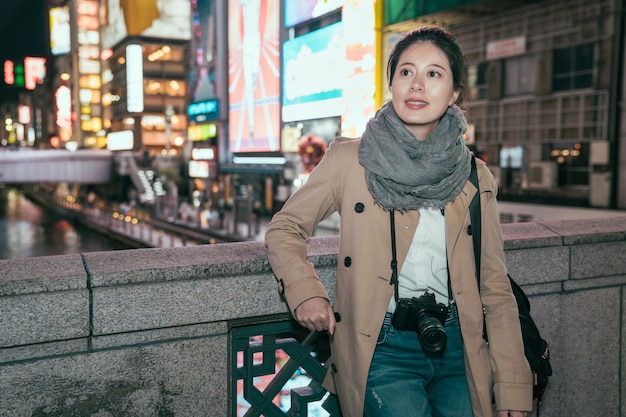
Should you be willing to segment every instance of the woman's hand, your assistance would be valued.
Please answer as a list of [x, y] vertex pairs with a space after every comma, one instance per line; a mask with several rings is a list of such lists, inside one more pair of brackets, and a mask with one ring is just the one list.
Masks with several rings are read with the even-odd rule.
[[301, 303], [294, 311], [295, 319], [303, 326], [310, 330], [320, 331], [327, 330], [331, 336], [334, 332], [336, 322], [333, 310], [328, 300], [321, 297], [315, 297]]
[[499, 410], [498, 413], [498, 417], [527, 417], [528, 413], [529, 412], [523, 411], [519, 411], [503, 410]]

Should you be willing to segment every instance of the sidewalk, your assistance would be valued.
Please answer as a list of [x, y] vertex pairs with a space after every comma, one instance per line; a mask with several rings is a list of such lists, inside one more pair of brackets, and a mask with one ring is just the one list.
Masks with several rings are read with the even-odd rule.
[[201, 227], [196, 221], [185, 221], [178, 219], [157, 219], [141, 220], [131, 216], [117, 215], [104, 215], [84, 212], [79, 215], [81, 222], [103, 233], [112, 233], [149, 247], [158, 247], [162, 248], [190, 246], [194, 245], [226, 243], [244, 241], [263, 241], [265, 234], [265, 229], [270, 218], [261, 218], [258, 224], [258, 231], [253, 229], [250, 234], [248, 224], [239, 223], [235, 231], [231, 215], [224, 216], [224, 228]]
[[[167, 220], [171, 223], [197, 231], [223, 236], [225, 239], [233, 241], [263, 241], [265, 236], [265, 232], [267, 225], [271, 220], [271, 215], [261, 216], [258, 220], [254, 214], [250, 216], [249, 222], [239, 221], [237, 225], [233, 225], [234, 219], [233, 211], [225, 211], [222, 226], [213, 213], [211, 218], [207, 219], [201, 214], [200, 222], [197, 218], [198, 214], [194, 212], [190, 219], [173, 219]], [[340, 222], [340, 218], [339, 214], [335, 212], [330, 216], [319, 224], [312, 236], [333, 236], [339, 234]]]
[[272, 217], [264, 216], [257, 218], [253, 216], [249, 222], [238, 222], [235, 226], [233, 213], [230, 211], [225, 212], [222, 222], [215, 218], [211, 219], [207, 219], [202, 216], [198, 222], [197, 217], [189, 219], [173, 219], [167, 220], [171, 223], [200, 233], [205, 233], [216, 236], [228, 241], [264, 241], [266, 227]]

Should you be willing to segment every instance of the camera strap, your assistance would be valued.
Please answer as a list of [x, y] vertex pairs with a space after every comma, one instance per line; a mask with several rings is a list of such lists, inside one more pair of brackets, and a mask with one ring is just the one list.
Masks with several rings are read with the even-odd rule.
[[[395, 210], [391, 208], [390, 213], [391, 248], [392, 254], [391, 267], [392, 273], [390, 285], [394, 285], [394, 298], [397, 304], [400, 298], [399, 295], [399, 280], [398, 267], [396, 245], [395, 222]], [[453, 301], [450, 279], [449, 267], [447, 266], [447, 284], [449, 304]], [[448, 266], [447, 256], [446, 254], [446, 264]], [[444, 215], [444, 211], [442, 209], [442, 215]]]
[[392, 257], [391, 264], [392, 274], [390, 284], [394, 286], [394, 296], [396, 303], [399, 301], [399, 293], [397, 260], [396, 251], [396, 247], [395, 224], [395, 215], [394, 217], [395, 210], [391, 208], [390, 213], [390, 221], [391, 239], [391, 243]]

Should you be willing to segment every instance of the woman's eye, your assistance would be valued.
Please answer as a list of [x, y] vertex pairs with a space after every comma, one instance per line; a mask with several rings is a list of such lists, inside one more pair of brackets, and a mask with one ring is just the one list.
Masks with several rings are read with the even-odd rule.
[[429, 77], [437, 77], [441, 75], [438, 72], [434, 71], [429, 71], [428, 74]]
[[404, 70], [401, 70], [401, 75], [406, 76], [410, 75], [411, 73], [411, 71], [406, 69], [402, 69]]

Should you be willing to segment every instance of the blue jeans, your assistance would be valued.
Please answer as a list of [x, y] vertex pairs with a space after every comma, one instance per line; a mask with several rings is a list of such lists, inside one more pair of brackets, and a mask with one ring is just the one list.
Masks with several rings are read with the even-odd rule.
[[444, 352], [438, 356], [429, 356], [422, 348], [416, 332], [399, 330], [393, 327], [391, 313], [386, 314], [379, 336], [368, 377], [365, 399], [364, 417], [473, 417], [469, 391], [466, 378], [462, 340], [456, 307], [452, 304], [445, 325], [447, 340]]

